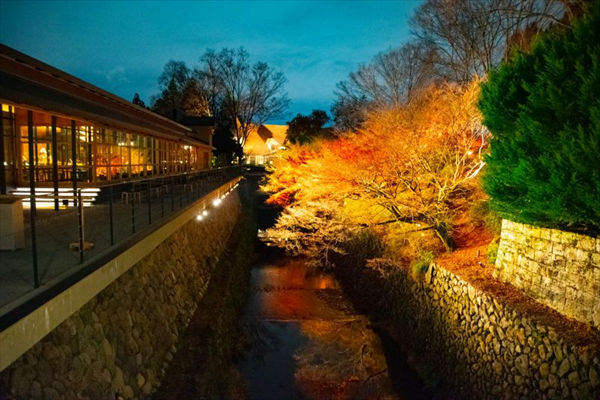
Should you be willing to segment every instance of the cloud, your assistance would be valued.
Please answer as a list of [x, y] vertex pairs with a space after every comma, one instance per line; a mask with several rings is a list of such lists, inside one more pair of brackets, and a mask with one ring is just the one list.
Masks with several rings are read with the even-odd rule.
[[127, 76], [125, 67], [121, 66], [115, 66], [109, 70], [104, 73], [105, 78], [108, 84], [112, 86], [115, 85], [120, 85], [129, 83], [129, 80]]

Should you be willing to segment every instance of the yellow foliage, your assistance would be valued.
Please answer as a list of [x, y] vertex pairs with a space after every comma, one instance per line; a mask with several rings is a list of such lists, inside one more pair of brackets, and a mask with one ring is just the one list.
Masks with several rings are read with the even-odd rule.
[[[405, 106], [373, 111], [369, 114], [362, 131], [332, 140], [318, 140], [309, 145], [292, 146], [275, 160], [272, 175], [264, 189], [272, 192], [271, 202], [296, 209], [311, 208], [311, 224], [316, 227], [320, 218], [329, 229], [343, 223], [347, 232], [355, 228], [401, 222], [409, 224], [411, 231], [420, 226], [417, 240], [423, 242], [434, 231], [445, 246], [449, 244], [446, 234], [456, 208], [461, 207], [477, 188], [475, 177], [484, 165], [482, 153], [486, 145], [488, 133], [482, 125], [477, 103], [479, 96], [479, 82], [475, 81], [466, 87], [450, 84], [432, 86], [424, 90]], [[293, 227], [281, 221], [275, 229], [296, 229], [303, 224], [295, 218]], [[310, 235], [304, 235], [303, 240], [310, 240]], [[327, 204], [321, 211], [318, 204]], [[336, 230], [338, 242], [341, 230]]]

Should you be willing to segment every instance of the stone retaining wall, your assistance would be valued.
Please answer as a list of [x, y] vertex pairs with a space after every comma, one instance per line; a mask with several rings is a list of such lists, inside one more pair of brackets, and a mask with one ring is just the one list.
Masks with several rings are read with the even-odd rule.
[[100, 400], [148, 398], [159, 384], [166, 367], [173, 357], [180, 334], [186, 327], [206, 289], [213, 269], [222, 253], [240, 212], [240, 199], [235, 192], [224, 200], [223, 204], [202, 221], [191, 220], [184, 227], [168, 238], [153, 251], [68, 319], [0, 374], [0, 398], [36, 400], [71, 400], [79, 399]]
[[434, 373], [427, 374], [441, 377], [444, 386], [454, 392], [460, 399], [600, 399], [600, 353], [596, 336], [586, 340], [558, 330], [534, 317], [519, 310], [478, 289], [454, 274], [436, 265], [431, 265], [421, 281], [417, 281], [405, 270], [385, 260], [370, 260], [366, 267], [345, 267], [351, 272], [341, 273], [348, 276], [343, 281], [358, 302], [368, 305], [369, 309], [375, 310], [375, 317], [383, 318], [396, 330], [401, 342]]
[[549, 306], [569, 317], [600, 328], [600, 239], [564, 231], [536, 227], [504, 220], [495, 268], [494, 276], [503, 281], [512, 284], [540, 302]]

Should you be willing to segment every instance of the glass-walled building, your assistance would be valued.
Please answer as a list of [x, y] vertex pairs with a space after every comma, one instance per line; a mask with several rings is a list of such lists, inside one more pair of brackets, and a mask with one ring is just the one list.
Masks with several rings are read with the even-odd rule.
[[212, 130], [208, 127], [186, 127], [127, 101], [5, 46], [0, 45], [0, 102], [2, 110], [0, 161], [0, 190], [3, 194], [12, 187], [30, 185], [30, 167], [36, 186], [68, 186], [74, 181], [86, 186], [180, 174], [209, 168]]

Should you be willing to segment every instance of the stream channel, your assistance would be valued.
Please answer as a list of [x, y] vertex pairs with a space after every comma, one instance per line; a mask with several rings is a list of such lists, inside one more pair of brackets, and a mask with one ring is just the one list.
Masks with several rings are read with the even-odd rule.
[[[376, 333], [366, 316], [357, 312], [332, 274], [310, 268], [305, 259], [286, 256], [281, 250], [264, 245], [258, 245], [259, 256], [251, 271], [249, 295], [240, 321], [249, 346], [238, 364], [238, 369], [244, 379], [248, 397], [255, 400], [306, 399], [428, 399], [415, 372], [410, 369], [403, 353], [384, 332]], [[258, 210], [258, 225], [262, 230], [274, 224], [273, 210], [259, 199]], [[265, 198], [258, 192], [258, 199]]]
[[251, 271], [250, 295], [242, 319], [244, 330], [249, 338], [250, 347], [239, 365], [240, 373], [245, 378], [249, 399], [425, 399], [414, 372], [410, 370], [400, 351], [385, 336], [379, 337], [372, 328], [367, 317], [356, 312], [332, 275], [313, 271], [303, 259], [279, 255], [258, 264]]
[[[416, 374], [408, 365], [406, 357], [384, 331], [371, 325], [368, 316], [357, 312], [333, 275], [310, 267], [305, 259], [287, 256], [279, 249], [259, 242], [254, 246], [255, 260], [251, 267], [249, 282], [232, 267], [219, 267], [181, 342], [176, 356], [153, 400], [218, 398], [263, 400], [328, 399], [382, 399], [417, 400], [430, 398]], [[274, 222], [274, 211], [264, 204], [265, 195], [246, 187], [257, 202], [258, 228], [265, 230]], [[246, 252], [236, 257], [234, 253], [226, 257], [231, 260], [248, 259]]]

